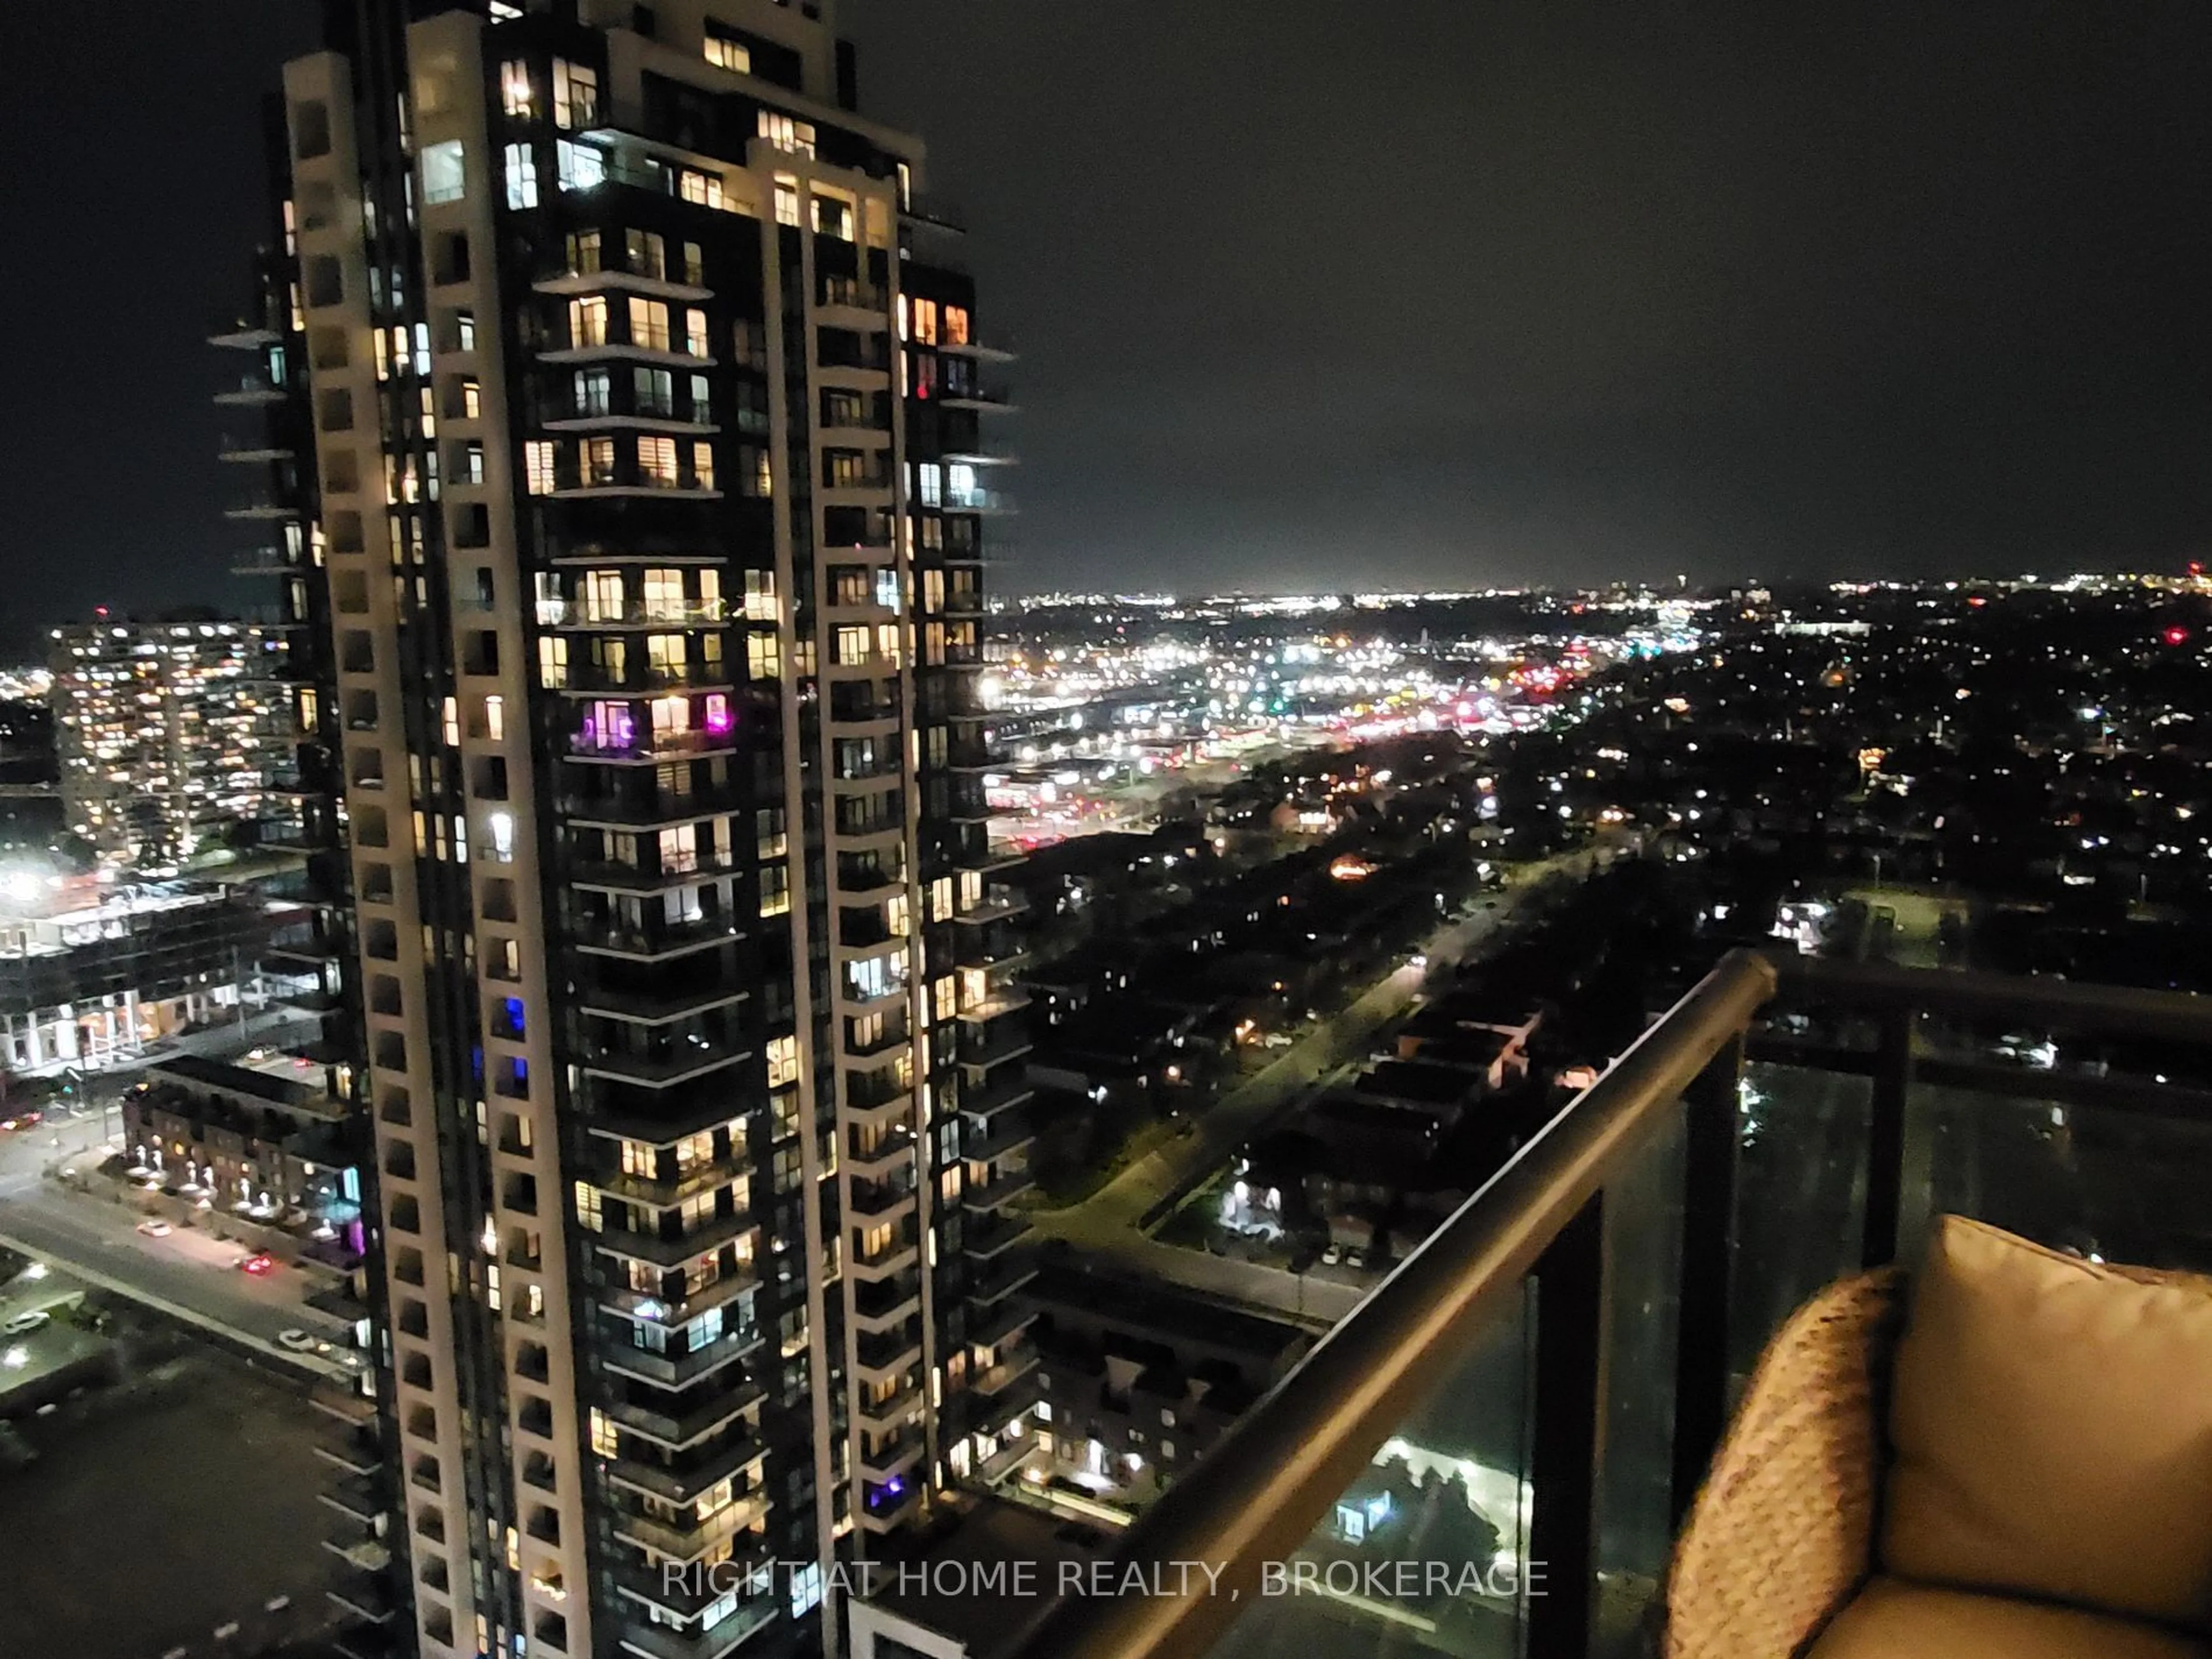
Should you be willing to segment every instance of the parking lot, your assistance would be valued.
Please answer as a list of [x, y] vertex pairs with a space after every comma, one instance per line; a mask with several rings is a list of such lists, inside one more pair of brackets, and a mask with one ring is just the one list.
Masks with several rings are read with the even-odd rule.
[[116, 1378], [13, 1424], [10, 1449], [32, 1459], [0, 1458], [0, 1504], [11, 1561], [6, 1594], [0, 1595], [0, 1654], [67, 1653], [77, 1659], [155, 1659], [181, 1648], [190, 1656], [249, 1655], [295, 1644], [312, 1652], [331, 1615], [323, 1589], [336, 1559], [319, 1546], [334, 1518], [316, 1497], [329, 1472], [311, 1450], [320, 1420], [300, 1383], [246, 1363], [152, 1313], [94, 1295], [82, 1325], [65, 1316], [31, 1337], [112, 1345]]

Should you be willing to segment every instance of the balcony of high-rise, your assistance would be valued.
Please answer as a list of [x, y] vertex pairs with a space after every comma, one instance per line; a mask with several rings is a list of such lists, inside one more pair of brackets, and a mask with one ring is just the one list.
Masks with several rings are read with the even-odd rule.
[[[1940, 1215], [1970, 1214], [2040, 1243], [2047, 1260], [2128, 1275], [2212, 1266], [2201, 1192], [2212, 1096], [2212, 1012], [2193, 994], [1741, 952], [1724, 959], [1399, 1266], [1109, 1549], [1108, 1573], [1168, 1586], [1163, 1594], [1063, 1600], [1008, 1650], [1024, 1659], [1376, 1653], [1706, 1656], [1716, 1620], [1668, 1571], [1686, 1514], [1752, 1515], [1698, 1558], [1709, 1591], [1717, 1547], [1736, 1609], [1784, 1607], [1802, 1639], [1877, 1568], [1863, 1512], [1854, 1521], [1830, 1433], [1823, 1457], [1781, 1455], [1777, 1443], [1863, 1419], [1869, 1479], [1881, 1480], [1877, 1406], [1891, 1387], [1869, 1349], [1761, 1382], [1752, 1372], [1771, 1337], [1824, 1314], [1823, 1287], [1909, 1282]], [[1770, 1403], [1758, 1433], [1699, 1498], [1731, 1412], [1750, 1392]], [[1799, 1516], [1824, 1547], [1858, 1539], [1830, 1598], [1780, 1516]], [[2123, 1626], [2147, 1654], [2198, 1649]], [[1174, 1561], [1206, 1564], [1188, 1588], [1156, 1576]], [[1726, 1652], [1804, 1652], [1803, 1641]]]

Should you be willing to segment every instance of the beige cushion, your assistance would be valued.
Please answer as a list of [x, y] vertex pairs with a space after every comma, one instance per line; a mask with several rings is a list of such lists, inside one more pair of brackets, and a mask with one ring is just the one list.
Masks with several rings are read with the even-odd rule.
[[2032, 1602], [1877, 1578], [1869, 1583], [1815, 1640], [1804, 1659], [2204, 1659], [2212, 1649], [2170, 1632], [2120, 1619]]
[[2145, 1284], [1970, 1220], [1942, 1218], [1915, 1290], [1895, 1368], [1891, 1431], [1897, 1460], [1887, 1480], [1881, 1565], [1900, 1577], [1998, 1592], [2015, 1592], [2203, 1629], [2212, 1628], [2212, 1288], [2193, 1278]]

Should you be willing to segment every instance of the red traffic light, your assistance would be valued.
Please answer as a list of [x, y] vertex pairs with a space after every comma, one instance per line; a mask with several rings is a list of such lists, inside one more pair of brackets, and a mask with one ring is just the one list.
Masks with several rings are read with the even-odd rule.
[[2185, 643], [2190, 636], [2190, 629], [2181, 625], [2172, 625], [2164, 629], [2162, 637], [2168, 647], [2178, 647]]

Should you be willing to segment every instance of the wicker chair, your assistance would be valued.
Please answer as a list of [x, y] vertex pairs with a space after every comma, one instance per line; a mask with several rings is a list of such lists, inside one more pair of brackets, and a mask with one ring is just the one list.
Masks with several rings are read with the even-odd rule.
[[1790, 1316], [1764, 1352], [1687, 1519], [1669, 1571], [1662, 1652], [1666, 1659], [1778, 1659], [1799, 1652], [1858, 1590], [1870, 1575], [1883, 1457], [1881, 1425], [1888, 1362], [1902, 1319], [1906, 1275], [1892, 1267], [1850, 1277], [1823, 1291]]
[[[1763, 1353], [1684, 1526], [1669, 1569], [1658, 1649], [1662, 1659], [1790, 1659], [1803, 1653], [1876, 1576], [1883, 1485], [1888, 1462], [1889, 1381], [1909, 1299], [1910, 1275], [1893, 1267], [1846, 1278], [1819, 1293], [1787, 1319]], [[2198, 1275], [2105, 1264], [2101, 1273], [2145, 1285], [2190, 1285], [2212, 1293], [2212, 1282]]]

